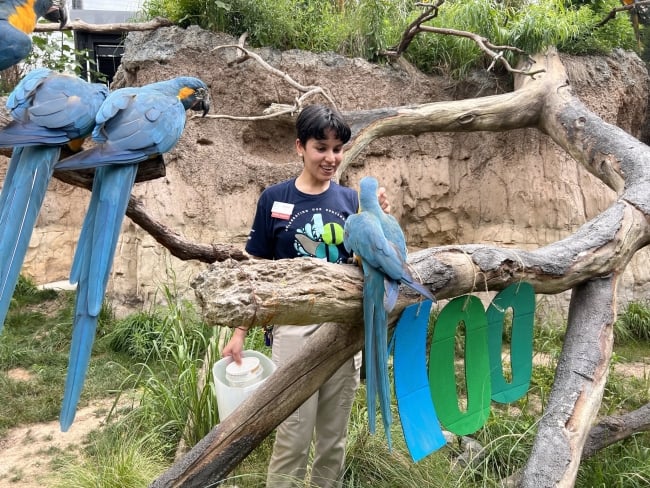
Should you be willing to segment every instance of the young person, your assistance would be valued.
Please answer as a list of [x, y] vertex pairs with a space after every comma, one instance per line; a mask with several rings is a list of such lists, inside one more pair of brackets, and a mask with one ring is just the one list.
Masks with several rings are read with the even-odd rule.
[[[342, 244], [343, 228], [346, 218], [358, 211], [358, 196], [355, 190], [343, 187], [332, 181], [343, 158], [343, 147], [351, 138], [351, 130], [339, 113], [323, 105], [310, 105], [303, 109], [297, 119], [295, 148], [304, 165], [299, 176], [272, 186], [264, 190], [258, 202], [256, 213], [246, 246], [246, 251], [253, 256], [266, 259], [279, 259], [305, 257], [316, 257], [335, 263], [345, 263], [350, 257]], [[322, 488], [341, 487], [344, 469], [347, 426], [354, 398], [360, 379], [361, 351], [340, 367], [328, 381], [277, 428], [276, 439], [267, 474], [267, 488], [278, 488], [303, 486], [311, 443], [314, 438], [314, 454], [311, 475], [311, 484]], [[305, 326], [273, 325], [272, 360], [279, 366], [286, 363], [320, 324]], [[231, 339], [222, 352], [222, 356], [232, 356], [235, 361], [240, 362], [246, 330], [236, 328]], [[377, 196], [383, 209], [389, 212], [389, 204], [383, 187]]]

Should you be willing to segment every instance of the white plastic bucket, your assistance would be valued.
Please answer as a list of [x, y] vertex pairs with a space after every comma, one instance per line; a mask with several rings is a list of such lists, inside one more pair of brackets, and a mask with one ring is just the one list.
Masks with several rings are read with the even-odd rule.
[[266, 380], [276, 368], [275, 364], [266, 355], [254, 350], [247, 350], [242, 353], [242, 366], [237, 365], [231, 357], [225, 357], [215, 363], [212, 370], [214, 379], [217, 402], [220, 421], [222, 421], [236, 409], [238, 405]]

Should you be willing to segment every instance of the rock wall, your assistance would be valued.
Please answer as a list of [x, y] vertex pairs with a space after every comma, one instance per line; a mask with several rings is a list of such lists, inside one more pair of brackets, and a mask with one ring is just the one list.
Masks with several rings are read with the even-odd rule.
[[[394, 210], [413, 249], [453, 243], [487, 243], [531, 249], [562, 239], [607, 207], [616, 196], [540, 132], [528, 129], [497, 133], [439, 133], [416, 136], [397, 136], [374, 142], [342, 177], [342, 183], [354, 186], [363, 175], [375, 174], [389, 190]], [[265, 186], [297, 174], [301, 167], [293, 148], [294, 135], [292, 121], [244, 121], [191, 118], [178, 146], [167, 156], [167, 177], [136, 185], [133, 193], [143, 200], [150, 214], [189, 239], [204, 243], [220, 242], [243, 247], [254, 212], [256, 199]], [[132, 33], [126, 38], [124, 59], [114, 86], [140, 85], [181, 75], [199, 76], [210, 85], [213, 102], [212, 113], [237, 116], [258, 115], [272, 103], [292, 103], [299, 92], [251, 60], [229, 66], [237, 51], [215, 47], [237, 43], [234, 38], [195, 29], [166, 28], [147, 33]], [[329, 91], [341, 110], [348, 111], [483, 96], [510, 90], [503, 80], [480, 72], [461, 83], [398, 66], [376, 65], [330, 53], [317, 55], [308, 52], [261, 49], [256, 51], [265, 61], [304, 85], [318, 85]], [[645, 65], [634, 53], [616, 52], [611, 57], [564, 58], [571, 84], [583, 103], [604, 119], [641, 138], [645, 127], [648, 75]], [[179, 292], [192, 298], [188, 283], [206, 264], [179, 261], [126, 218], [115, 260], [108, 292], [115, 306], [137, 307], [161, 298], [160, 285], [172, 281]], [[51, 186], [32, 239], [23, 271], [39, 283], [66, 280], [89, 194], [56, 181]], [[620, 293], [622, 302], [648, 294], [647, 252], [641, 252], [628, 267]]]

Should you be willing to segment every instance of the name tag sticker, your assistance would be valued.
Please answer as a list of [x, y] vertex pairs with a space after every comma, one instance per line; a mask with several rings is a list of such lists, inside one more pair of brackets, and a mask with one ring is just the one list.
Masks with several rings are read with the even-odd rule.
[[293, 211], [294, 204], [287, 203], [283, 202], [275, 201], [273, 204], [271, 211], [271, 216], [274, 218], [278, 218], [284, 220], [289, 220]]

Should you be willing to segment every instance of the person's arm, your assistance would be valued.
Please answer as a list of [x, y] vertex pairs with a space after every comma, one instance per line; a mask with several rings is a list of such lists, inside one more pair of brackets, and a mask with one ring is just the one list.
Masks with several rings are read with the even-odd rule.
[[231, 356], [237, 364], [241, 364], [242, 359], [242, 355], [244, 343], [248, 329], [244, 327], [235, 327], [232, 335], [229, 341], [224, 348], [222, 352], [222, 357]]
[[[234, 328], [231, 338], [223, 349], [221, 355], [223, 357], [231, 356], [237, 364], [241, 364], [242, 359], [242, 355], [245, 339], [249, 328], [243, 326], [239, 326]], [[248, 254], [253, 259], [265, 259], [256, 256]]]

